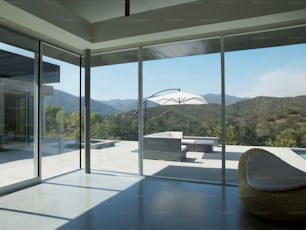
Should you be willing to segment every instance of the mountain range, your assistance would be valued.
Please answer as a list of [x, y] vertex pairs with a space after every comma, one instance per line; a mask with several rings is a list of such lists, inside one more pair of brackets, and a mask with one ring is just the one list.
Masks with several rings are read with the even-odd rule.
[[[59, 90], [54, 90], [52, 96], [45, 96], [44, 99], [44, 104], [46, 105], [50, 105], [59, 106], [63, 108], [66, 113], [69, 113], [74, 111], [78, 111], [80, 104], [80, 102], [79, 97], [73, 95]], [[94, 100], [92, 98], [91, 103], [91, 111], [100, 113], [104, 115], [120, 113], [121, 111], [120, 109], [104, 103], [100, 101]], [[85, 103], [85, 101], [83, 97], [81, 101], [82, 105], [86, 104]]]
[[[227, 95], [226, 100], [230, 103], [226, 107], [227, 144], [252, 145], [266, 145], [275, 146], [306, 147], [306, 96], [288, 97], [281, 98], [260, 96], [255, 98], [239, 98]], [[185, 135], [202, 136], [214, 136], [221, 137], [221, 114], [220, 95], [211, 95], [204, 95], [208, 103], [207, 105], [157, 106], [150, 106], [145, 110], [144, 115], [145, 133], [151, 133], [169, 130], [182, 130]], [[100, 120], [96, 118], [97, 122], [91, 126], [95, 138], [119, 138], [123, 140], [137, 140], [138, 135], [137, 122], [138, 114], [134, 112], [137, 108], [137, 100], [121, 100], [101, 101], [91, 100], [91, 107], [92, 111], [105, 115], [110, 115], [103, 118], [103, 125]], [[45, 106], [49, 105], [62, 106], [66, 113], [77, 111], [80, 103], [78, 97], [56, 90], [52, 97], [45, 97]], [[107, 133], [100, 128], [107, 124]], [[84, 97], [81, 102], [84, 103]]]
[[[237, 102], [226, 107], [226, 116], [227, 142], [229, 144], [247, 145], [260, 146], [265, 145], [283, 147], [293, 147], [306, 148], [306, 112], [305, 108], [306, 102], [306, 96], [286, 97], [282, 98], [261, 96]], [[221, 139], [221, 106], [217, 104], [209, 104], [202, 106], [195, 105], [175, 106], [160, 106], [153, 108], [147, 109], [145, 115], [146, 133], [152, 133], [170, 130], [182, 130], [185, 135], [194, 136], [217, 136]]]
[[[126, 99], [110, 100], [106, 100], [100, 101], [91, 99], [91, 111], [100, 113], [104, 115], [112, 114], [116, 114], [133, 110], [137, 110], [138, 106], [138, 99]], [[48, 105], [54, 105], [59, 106], [64, 108], [65, 112], [71, 113], [70, 112], [78, 110], [79, 106], [79, 98], [71, 94], [58, 90], [54, 89], [53, 96], [46, 96], [44, 99], [44, 103]], [[221, 104], [221, 95], [213, 94], [207, 94], [203, 96], [209, 104]], [[226, 95], [225, 102], [226, 100], [226, 105], [231, 105], [249, 98], [244, 98]], [[151, 102], [147, 107], [154, 107], [155, 105]], [[84, 104], [84, 98], [82, 98], [82, 104]]]

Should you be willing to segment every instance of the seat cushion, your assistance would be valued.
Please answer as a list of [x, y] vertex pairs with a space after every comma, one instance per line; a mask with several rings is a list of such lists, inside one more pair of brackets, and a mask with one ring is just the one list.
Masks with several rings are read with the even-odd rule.
[[254, 188], [259, 190], [268, 191], [284, 191], [306, 187], [306, 173], [299, 170], [290, 165], [283, 161], [279, 158], [271, 154], [262, 153], [255, 153], [250, 156], [247, 162], [247, 168], [246, 173], [247, 183]]

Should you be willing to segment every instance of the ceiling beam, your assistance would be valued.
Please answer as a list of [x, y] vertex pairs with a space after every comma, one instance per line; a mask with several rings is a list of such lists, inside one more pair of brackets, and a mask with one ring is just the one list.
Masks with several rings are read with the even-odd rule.
[[130, 0], [125, 0], [125, 16], [130, 16]]
[[[65, 20], [52, 11], [60, 6], [56, 2], [48, 8], [41, 8], [42, 12], [46, 12], [45, 18], [37, 16], [3, 0], [0, 0], [0, 23], [8, 27], [15, 29], [31, 36], [79, 53], [83, 53], [85, 49], [91, 49], [92, 53], [132, 48], [141, 45], [149, 45], [166, 42], [178, 41], [186, 39], [193, 39], [224, 35], [232, 33], [241, 33], [256, 30], [306, 23], [306, 5], [289, 4], [291, 1], [280, 0], [258, 1], [247, 0], [239, 1], [219, 1], [211, 0], [191, 2], [190, 3], [141, 13], [133, 14], [128, 17], [123, 17], [96, 23], [85, 22], [82, 20], [72, 20], [73, 16], [70, 11], [70, 20]], [[42, 0], [47, 4], [51, 4], [51, 0]], [[70, 24], [74, 29], [67, 29]], [[58, 23], [62, 20], [64, 24]], [[81, 31], [75, 32], [78, 28]], [[29, 2], [34, 2], [34, 0], [29, 0]], [[20, 1], [15, 1], [16, 5]], [[46, 6], [39, 4], [40, 7]], [[55, 20], [56, 17], [60, 18]]]

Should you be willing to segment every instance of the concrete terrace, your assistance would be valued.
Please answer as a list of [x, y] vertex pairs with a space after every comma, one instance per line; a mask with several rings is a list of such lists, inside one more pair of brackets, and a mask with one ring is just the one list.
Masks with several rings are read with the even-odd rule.
[[[216, 182], [221, 182], [222, 155], [221, 146], [216, 146], [213, 152], [187, 152], [186, 159], [181, 162], [144, 159], [143, 165], [144, 171], [144, 175], [153, 176], [177, 178], [197, 181]], [[91, 168], [94, 170], [101, 170], [109, 172], [116, 172], [132, 174], [138, 174], [138, 142], [134, 141], [117, 141], [114, 146], [100, 149], [91, 149]], [[0, 152], [0, 169], [2, 173], [0, 176], [0, 186], [12, 184], [26, 179], [30, 179], [34, 177], [34, 162], [31, 150], [32, 144], [26, 146], [16, 145], [14, 150], [11, 144], [10, 149], [12, 150]], [[80, 151], [64, 147], [57, 142], [48, 142], [42, 144], [42, 178], [45, 179], [59, 175], [79, 168]], [[240, 155], [253, 146], [240, 146], [226, 145], [226, 182], [229, 184], [238, 184], [237, 172]], [[82, 168], [84, 168], [84, 148], [81, 150]], [[280, 152], [292, 151], [287, 148], [276, 148]], [[269, 150], [275, 150], [275, 148], [264, 147]]]

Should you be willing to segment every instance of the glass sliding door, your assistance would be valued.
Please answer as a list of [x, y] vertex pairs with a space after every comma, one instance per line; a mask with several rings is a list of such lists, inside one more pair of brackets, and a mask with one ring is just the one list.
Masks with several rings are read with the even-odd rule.
[[85, 58], [81, 57], [82, 61], [81, 62], [81, 73], [80, 92], [81, 101], [80, 106], [80, 118], [79, 123], [81, 131], [80, 140], [81, 155], [80, 162], [80, 168], [85, 169], [85, 150], [84, 146], [85, 134], [85, 68], [83, 67], [84, 59]]
[[227, 96], [226, 117], [227, 138], [226, 153], [226, 181], [229, 183], [238, 184], [237, 171], [233, 173], [232, 169], [237, 169], [239, 160], [242, 153], [251, 148], [256, 147], [263, 147], [278, 154], [281, 150], [284, 151], [296, 152], [302, 156], [305, 154], [306, 140], [306, 48], [306, 38], [305, 27], [294, 28], [226, 37], [225, 44], [226, 49], [225, 58], [226, 93], [231, 96]]
[[90, 119], [91, 131], [91, 162], [93, 170], [102, 170], [138, 174], [138, 61], [138, 56], [137, 49], [117, 52], [93, 55], [91, 58], [92, 69], [91, 70], [91, 115]]
[[200, 181], [221, 182], [221, 170], [222, 166], [221, 159], [221, 90], [220, 39], [206, 39], [148, 47], [143, 48], [143, 76], [144, 114], [143, 159], [144, 174], [161, 177]]
[[80, 115], [80, 56], [70, 53], [45, 44], [44, 43], [42, 48], [43, 52], [42, 78], [41, 89], [41, 104], [42, 122], [41, 133], [42, 175], [42, 179], [54, 176], [80, 168], [80, 142], [81, 138]]
[[[35, 79], [35, 52], [20, 48], [1, 41], [5, 38], [5, 32], [1, 32], [0, 43], [0, 187], [6, 186], [38, 177], [35, 171], [34, 152], [34, 112], [35, 108], [34, 97], [35, 88], [37, 87]], [[33, 50], [38, 47], [32, 47]]]

